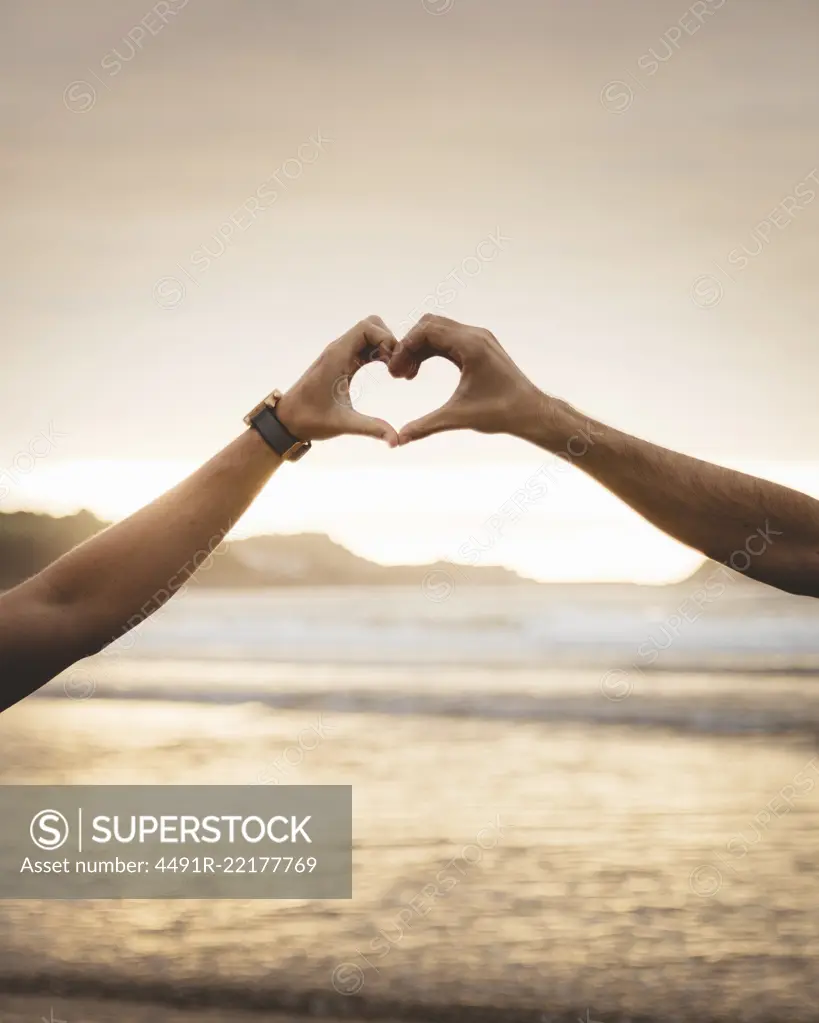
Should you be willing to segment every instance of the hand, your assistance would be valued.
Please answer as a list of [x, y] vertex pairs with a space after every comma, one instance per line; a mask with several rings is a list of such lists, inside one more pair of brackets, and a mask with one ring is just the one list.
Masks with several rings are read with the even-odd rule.
[[407, 444], [443, 431], [470, 429], [485, 433], [514, 433], [524, 436], [542, 414], [545, 403], [551, 401], [520, 370], [493, 335], [487, 330], [462, 324], [438, 315], [426, 314], [394, 350], [389, 365], [390, 373], [396, 378], [415, 379], [424, 360], [437, 356], [447, 358], [461, 370], [461, 380], [451, 399], [438, 410], [407, 425], [399, 432], [399, 444]]
[[398, 342], [379, 316], [371, 316], [363, 320], [337, 340], [331, 343], [299, 380], [282, 398], [277, 407], [277, 415], [284, 426], [299, 440], [321, 441], [344, 435], [365, 435], [384, 440], [392, 447], [398, 446], [398, 437], [394, 428], [386, 421], [361, 414], [354, 410], [350, 396], [350, 382], [357, 371], [368, 362], [378, 361], [389, 362]]

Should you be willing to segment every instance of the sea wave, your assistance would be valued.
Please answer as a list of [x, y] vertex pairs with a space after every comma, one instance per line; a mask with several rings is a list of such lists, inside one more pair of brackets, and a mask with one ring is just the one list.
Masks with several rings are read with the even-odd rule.
[[266, 708], [348, 714], [469, 718], [522, 722], [645, 727], [709, 734], [776, 734], [793, 732], [819, 735], [819, 689], [813, 672], [768, 673], [758, 672], [645, 672], [639, 669], [516, 669], [372, 666], [192, 662], [139, 660], [75, 669], [54, 680], [33, 697], [49, 699], [94, 699], [211, 705], [260, 705]]
[[220, 660], [372, 664], [543, 666], [549, 663], [674, 668], [701, 670], [746, 668], [752, 670], [802, 669], [819, 671], [819, 602], [768, 596], [738, 592], [703, 607], [673, 587], [582, 587], [478, 588], [456, 593], [437, 603], [419, 589], [360, 588], [242, 593], [189, 593], [177, 599], [109, 647], [108, 657]]

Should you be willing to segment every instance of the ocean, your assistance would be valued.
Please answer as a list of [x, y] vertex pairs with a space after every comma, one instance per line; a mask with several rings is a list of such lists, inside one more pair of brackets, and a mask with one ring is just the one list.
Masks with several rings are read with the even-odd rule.
[[724, 579], [722, 588], [685, 587], [533, 586], [469, 589], [450, 576], [416, 589], [301, 589], [240, 593], [191, 589], [134, 632], [0, 717], [3, 784], [351, 784], [354, 796], [354, 898], [348, 902], [7, 902], [0, 904], [0, 1020], [109, 1023], [319, 1019], [514, 1021], [806, 1021], [819, 1019], [819, 684], [819, 604]]

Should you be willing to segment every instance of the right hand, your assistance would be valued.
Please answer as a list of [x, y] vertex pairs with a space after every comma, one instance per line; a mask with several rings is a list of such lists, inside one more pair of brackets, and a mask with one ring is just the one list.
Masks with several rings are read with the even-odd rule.
[[399, 444], [406, 444], [444, 431], [470, 429], [485, 433], [511, 433], [523, 436], [541, 417], [545, 404], [551, 401], [525, 375], [488, 330], [463, 324], [438, 315], [426, 314], [394, 349], [389, 365], [390, 372], [395, 377], [411, 380], [416, 377], [423, 362], [435, 356], [445, 357], [461, 370], [461, 380], [452, 398], [437, 410], [405, 426], [399, 433]]

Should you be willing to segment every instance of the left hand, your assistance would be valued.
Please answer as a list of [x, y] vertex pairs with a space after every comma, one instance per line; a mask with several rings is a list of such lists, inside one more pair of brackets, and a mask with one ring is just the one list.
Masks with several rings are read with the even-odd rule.
[[353, 408], [350, 396], [350, 382], [357, 371], [368, 362], [379, 361], [388, 363], [398, 341], [379, 316], [369, 316], [327, 347], [319, 357], [280, 401], [276, 410], [281, 423], [299, 440], [321, 441], [344, 435], [367, 435], [383, 440], [392, 448], [398, 445], [398, 436], [394, 428], [386, 421], [361, 414]]

